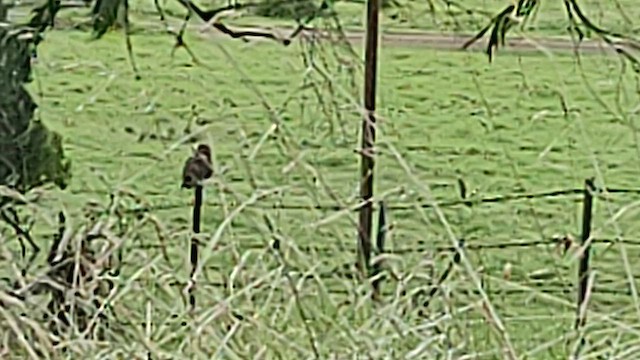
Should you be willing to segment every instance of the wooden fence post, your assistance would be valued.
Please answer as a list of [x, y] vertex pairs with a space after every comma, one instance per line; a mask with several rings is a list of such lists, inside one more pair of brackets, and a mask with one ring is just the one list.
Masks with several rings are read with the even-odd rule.
[[191, 310], [195, 309], [196, 302], [194, 293], [196, 285], [196, 270], [198, 263], [198, 235], [200, 232], [201, 214], [201, 210], [203, 202], [203, 190], [202, 181], [210, 178], [213, 174], [211, 158], [211, 148], [205, 144], [199, 144], [195, 152], [191, 157], [187, 159], [183, 168], [181, 188], [189, 189], [194, 187], [194, 193], [193, 214], [192, 219], [193, 223], [192, 227], [193, 233], [191, 240], [190, 254], [191, 270], [189, 283], [187, 289]]
[[198, 263], [198, 240], [197, 236], [200, 232], [201, 216], [201, 209], [203, 201], [203, 185], [197, 184], [194, 189], [193, 223], [193, 235], [191, 239], [190, 257], [191, 267], [189, 294], [189, 303], [192, 310], [195, 309], [196, 302], [194, 293], [196, 284], [195, 273]]
[[[386, 212], [384, 202], [380, 200], [379, 205], [379, 211], [377, 235], [376, 241], [377, 255], [382, 255], [385, 250], [385, 241], [387, 230]], [[383, 278], [383, 275], [381, 275], [382, 269], [382, 259], [378, 259], [372, 266], [372, 277], [374, 278], [372, 282], [373, 288], [373, 299], [377, 301], [380, 297], [380, 289]]]
[[375, 130], [375, 111], [377, 67], [378, 39], [379, 17], [380, 0], [368, 0], [367, 13], [366, 45], [365, 50], [364, 99], [365, 115], [362, 121], [361, 147], [361, 162], [360, 195], [365, 204], [359, 209], [358, 242], [358, 267], [364, 279], [369, 276], [370, 259], [371, 255], [372, 213], [373, 184], [374, 174], [374, 156]]
[[592, 219], [593, 197], [593, 193], [595, 190], [595, 186], [592, 179], [587, 179], [585, 182], [583, 206], [582, 230], [581, 241], [582, 253], [580, 256], [580, 260], [578, 272], [578, 286], [577, 309], [577, 313], [575, 325], [576, 330], [581, 327], [586, 323], [586, 314], [581, 311], [586, 298], [590, 270], [590, 266], [589, 262], [590, 258], [590, 247], [591, 249], [590, 236]]

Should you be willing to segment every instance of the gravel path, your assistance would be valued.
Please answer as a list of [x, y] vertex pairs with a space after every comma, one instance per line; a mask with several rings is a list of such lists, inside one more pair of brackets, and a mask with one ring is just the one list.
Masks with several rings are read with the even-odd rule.
[[[461, 50], [462, 45], [474, 34], [452, 34], [418, 31], [407, 32], [399, 31], [384, 31], [381, 35], [381, 46], [417, 47], [448, 50]], [[573, 51], [574, 46], [571, 40], [567, 38], [527, 38], [512, 36], [507, 36], [507, 47], [501, 47], [498, 51], [516, 52], [527, 51], [562, 51], [566, 52]], [[598, 53], [615, 52], [615, 50], [600, 40], [584, 40], [580, 46], [581, 52]], [[244, 30], [259, 31], [268, 31], [285, 36], [293, 31], [293, 28], [273, 28], [265, 29], [232, 27], [237, 31]], [[346, 34], [347, 39], [355, 45], [362, 45], [364, 38], [364, 32], [360, 31], [349, 30]], [[486, 37], [481, 39], [472, 45], [469, 49], [483, 52], [486, 48]], [[217, 37], [226, 37], [226, 35], [213, 29], [205, 32], [208, 36]], [[195, 31], [199, 32], [203, 25], [194, 25]], [[251, 41], [265, 41], [263, 38]], [[620, 46], [627, 47], [624, 43], [619, 43]], [[309, 36], [311, 31], [305, 31]]]

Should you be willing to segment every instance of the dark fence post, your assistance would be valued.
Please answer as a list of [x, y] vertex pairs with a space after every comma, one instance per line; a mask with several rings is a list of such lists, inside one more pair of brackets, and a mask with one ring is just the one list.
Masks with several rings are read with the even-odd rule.
[[183, 176], [181, 188], [189, 189], [194, 187], [193, 222], [193, 234], [191, 239], [190, 256], [191, 267], [190, 280], [187, 289], [191, 310], [195, 309], [196, 302], [194, 293], [196, 285], [195, 279], [198, 262], [198, 235], [200, 232], [201, 214], [201, 210], [203, 202], [203, 190], [202, 181], [210, 178], [213, 174], [211, 158], [211, 148], [205, 144], [199, 144], [194, 154], [185, 162], [182, 175]]
[[197, 236], [200, 232], [201, 216], [201, 209], [203, 201], [203, 187], [199, 184], [195, 186], [194, 193], [193, 220], [193, 235], [191, 239], [190, 257], [191, 267], [191, 272], [190, 276], [191, 284], [189, 288], [189, 302], [191, 309], [195, 309], [196, 302], [194, 293], [196, 285], [195, 273], [198, 263], [198, 240]]
[[371, 251], [372, 217], [372, 206], [374, 171], [374, 160], [375, 124], [376, 120], [375, 115], [378, 40], [379, 14], [380, 0], [368, 0], [365, 56], [364, 95], [365, 115], [362, 122], [361, 147], [361, 174], [360, 195], [365, 204], [359, 209], [359, 220], [358, 233], [359, 237], [357, 266], [364, 278], [368, 277], [370, 264]]
[[585, 182], [583, 209], [582, 230], [581, 241], [582, 253], [580, 256], [580, 260], [578, 272], [578, 287], [577, 310], [575, 329], [582, 327], [586, 322], [586, 313], [582, 315], [581, 308], [586, 300], [586, 296], [590, 270], [590, 266], [589, 262], [590, 258], [590, 250], [591, 246], [590, 241], [591, 224], [592, 220], [593, 197], [593, 193], [595, 190], [595, 186], [592, 179], [587, 179]]
[[[380, 200], [379, 205], [379, 213], [377, 235], [376, 242], [377, 254], [381, 255], [385, 252], [384, 248], [385, 240], [387, 229], [386, 212], [384, 202]], [[372, 282], [373, 288], [373, 296], [374, 300], [378, 300], [380, 297], [380, 289], [383, 278], [382, 271], [382, 259], [378, 259], [372, 266], [372, 277], [374, 278]]]

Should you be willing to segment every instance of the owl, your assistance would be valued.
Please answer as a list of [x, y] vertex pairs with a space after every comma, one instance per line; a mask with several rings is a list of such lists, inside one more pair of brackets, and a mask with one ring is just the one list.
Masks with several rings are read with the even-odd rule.
[[185, 162], [183, 170], [183, 178], [181, 188], [189, 189], [194, 187], [199, 184], [204, 180], [209, 178], [213, 175], [213, 171], [211, 163], [211, 150], [209, 146], [204, 144], [200, 144], [193, 155]]

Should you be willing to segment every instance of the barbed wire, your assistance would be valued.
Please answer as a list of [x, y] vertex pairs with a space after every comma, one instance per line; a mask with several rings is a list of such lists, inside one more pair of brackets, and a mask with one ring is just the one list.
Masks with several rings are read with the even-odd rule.
[[[502, 242], [494, 243], [477, 244], [469, 243], [465, 245], [465, 250], [476, 251], [484, 250], [518, 248], [555, 245], [563, 244], [564, 238], [551, 238], [553, 239]], [[399, 255], [403, 254], [428, 252], [452, 252], [456, 249], [452, 246], [428, 246], [423, 240], [421, 246], [409, 247], [403, 247], [384, 251], [388, 254], [395, 254]], [[631, 239], [627, 238], [623, 239], [607, 238], [601, 239], [594, 239], [590, 242], [595, 245], [601, 245], [622, 244], [632, 246], [640, 246], [640, 239]], [[161, 250], [164, 246], [160, 244], [133, 244], [126, 247], [130, 249], [141, 250]], [[297, 245], [295, 246], [302, 251], [312, 251], [323, 252], [333, 248], [327, 247], [308, 245]], [[264, 243], [256, 243], [252, 244], [244, 244], [241, 248], [248, 249], [260, 249], [264, 248], [268, 245]], [[340, 249], [341, 253], [346, 250]]]
[[[554, 198], [567, 197], [584, 194], [584, 188], [570, 188], [568, 189], [554, 190], [528, 193], [499, 195], [480, 198], [474, 198], [451, 200], [446, 200], [431, 202], [426, 202], [419, 197], [414, 203], [405, 203], [387, 204], [386, 208], [390, 210], [399, 211], [405, 211], [414, 210], [418, 208], [448, 208], [462, 206], [474, 207], [481, 204], [496, 203], [502, 203], [526, 200], [535, 200], [547, 198]], [[246, 206], [250, 208], [258, 208], [266, 210], [307, 210], [330, 211], [342, 211], [350, 208], [354, 212], [358, 210], [363, 204], [359, 206], [342, 206], [335, 204], [323, 204], [307, 205], [289, 204], [278, 201], [277, 203], [267, 204], [263, 201]], [[154, 205], [148, 205], [123, 209], [123, 213], [135, 214], [166, 210], [170, 210], [183, 208], [192, 206], [189, 202], [182, 202], [181, 203]], [[608, 194], [635, 194], [640, 195], [640, 189], [630, 188], [604, 188], [596, 189], [595, 195]], [[226, 205], [218, 202], [206, 202], [205, 205], [209, 207], [222, 207]], [[110, 193], [92, 190], [92, 193], [100, 193], [105, 195]], [[378, 206], [374, 203], [374, 207]]]
[[[500, 287], [493, 282], [488, 285], [485, 281], [485, 291], [491, 294], [497, 294], [504, 295], [537, 292], [552, 294], [575, 294], [576, 285], [568, 281], [563, 281], [559, 279], [536, 279], [531, 277], [524, 276], [509, 280], [513, 282], [519, 282], [527, 288], [509, 288], [507, 284]], [[632, 295], [631, 290], [627, 287], [628, 283], [624, 280], [600, 279], [593, 289], [593, 293], [626, 296]], [[304, 279], [311, 280], [319, 278], [324, 281], [333, 279], [338, 281], [343, 280], [356, 280], [355, 272], [326, 271], [321, 273], [311, 274], [300, 273]], [[204, 280], [198, 282], [198, 287], [225, 288], [241, 289], [243, 283], [250, 283], [251, 280], [233, 282], [221, 281]], [[454, 294], [463, 295], [478, 295], [478, 289], [468, 288], [458, 283], [452, 287]], [[330, 293], [337, 295], [346, 295], [351, 294], [352, 290], [345, 289], [341, 283], [336, 282], [334, 286], [326, 286]], [[437, 284], [428, 282], [421, 286], [415, 287], [407, 287], [407, 284], [401, 285], [406, 293], [409, 290], [416, 291], [434, 288]], [[172, 279], [160, 282], [171, 287], [185, 288], [190, 282]], [[126, 282], [136, 284], [148, 284], [150, 280], [143, 278]], [[12, 280], [3, 276], [0, 280], [10, 285]], [[386, 294], [390, 295], [390, 290], [397, 286], [386, 286]], [[266, 283], [257, 287], [269, 285]], [[486, 281], [491, 280], [487, 277]]]
[[[532, 276], [522, 276], [518, 277], [512, 277], [509, 281], [526, 285], [526, 288], [509, 288], [507, 284], [492, 290], [496, 283], [489, 276], [484, 283], [485, 290], [492, 294], [500, 294], [504, 295], [530, 293], [534, 291], [553, 294], [575, 294], [576, 287], [574, 283], [556, 278], [538, 279]], [[593, 293], [628, 296], [633, 294], [625, 279], [620, 280], [601, 278], [593, 289]], [[311, 280], [319, 278], [323, 280], [356, 280], [356, 272], [330, 270], [311, 274], [299, 273], [301, 278]], [[233, 282], [220, 280], [216, 281], [202, 279], [198, 283], [198, 287], [226, 288], [241, 289], [243, 283], [251, 283], [252, 279]], [[478, 290], [457, 283], [452, 288], [454, 293], [460, 295], [478, 295]], [[332, 286], [326, 287], [333, 294], [340, 295], [351, 294], [352, 290], [348, 290], [339, 282]], [[162, 281], [155, 281], [171, 287], [185, 288], [190, 282], [174, 279], [169, 279]], [[405, 291], [412, 290], [428, 289], [438, 286], [433, 278], [434, 282], [427, 282], [423, 285], [407, 287], [408, 284], [401, 285]], [[140, 284], [149, 284], [149, 279], [140, 278], [126, 281], [129, 283]], [[220, 271], [220, 266], [206, 266], [207, 270]], [[11, 284], [12, 279], [1, 276], [0, 281]], [[388, 296], [389, 290], [397, 286], [386, 286]], [[133, 265], [126, 262], [122, 265]], [[622, 279], [624, 274], [619, 274]]]

